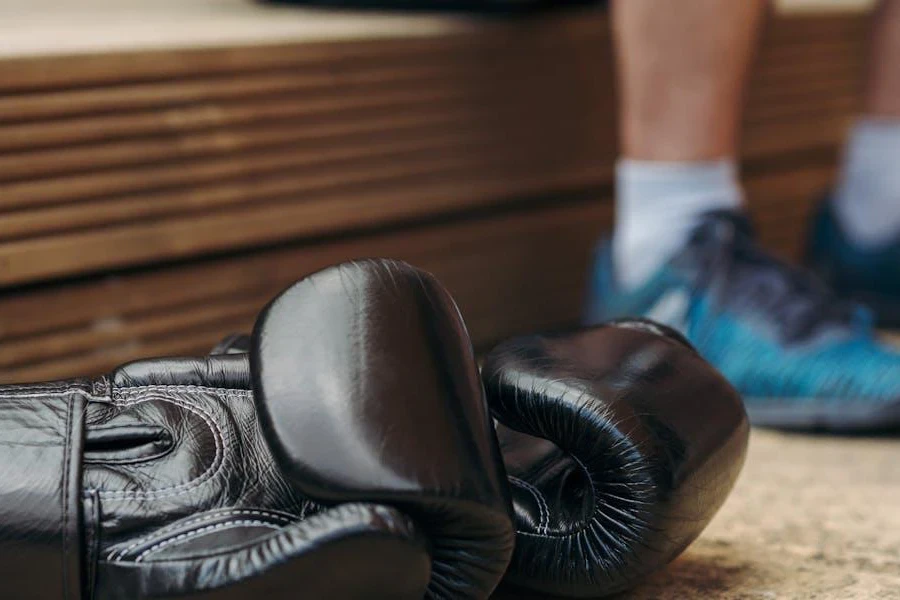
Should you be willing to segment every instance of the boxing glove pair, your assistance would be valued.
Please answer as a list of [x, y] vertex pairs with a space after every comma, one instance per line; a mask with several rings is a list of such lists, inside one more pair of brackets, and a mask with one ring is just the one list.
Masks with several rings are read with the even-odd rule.
[[[730, 492], [743, 464], [750, 429], [740, 397], [728, 382], [701, 358], [684, 337], [672, 329], [640, 318], [554, 334], [525, 336], [502, 343], [487, 355], [482, 372], [489, 408], [493, 414], [513, 502], [516, 547], [503, 581], [510, 587], [573, 598], [598, 597], [627, 589], [680, 554], [701, 532]], [[250, 350], [250, 337], [234, 334], [221, 342], [213, 353], [240, 353]]]
[[[486, 598], [504, 575], [508, 585], [566, 596], [597, 596], [623, 589], [674, 557], [700, 532], [729, 491], [742, 462], [748, 429], [742, 406], [733, 389], [676, 334], [645, 322], [624, 322], [563, 335], [526, 337], [503, 344], [489, 355], [479, 376], [463, 322], [450, 296], [432, 277], [399, 262], [363, 261], [326, 269], [303, 280], [278, 297], [260, 316], [251, 338], [232, 340], [215, 355], [197, 359], [157, 359], [131, 363], [102, 378], [0, 388], [0, 584], [6, 597], [42, 600], [191, 597], [226, 600], [266, 595], [269, 600], [297, 598]], [[483, 391], [499, 427], [499, 444]]]

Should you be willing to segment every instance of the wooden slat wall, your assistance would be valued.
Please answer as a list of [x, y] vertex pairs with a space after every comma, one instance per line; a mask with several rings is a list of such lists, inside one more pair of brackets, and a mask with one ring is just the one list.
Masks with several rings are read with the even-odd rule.
[[[300, 275], [339, 261], [370, 256], [388, 256], [404, 259], [435, 273], [455, 295], [477, 342], [483, 344], [523, 331], [575, 323], [579, 319], [591, 246], [611, 222], [611, 205], [606, 197], [565, 200], [554, 206], [539, 206], [447, 223], [401, 228], [389, 232], [290, 246], [59, 285], [54, 285], [0, 297], [0, 314], [4, 315], [4, 343], [0, 348], [0, 379], [8, 381], [42, 380], [68, 373], [98, 372], [117, 362], [157, 354], [203, 352], [229, 331], [248, 331], [257, 312], [270, 298]], [[748, 180], [748, 192], [766, 241], [779, 243], [784, 236], [792, 243], [796, 235], [782, 236], [783, 224], [767, 219], [798, 198], [811, 198], [831, 180], [831, 167], [813, 166], [798, 170], [758, 176]], [[800, 216], [809, 208], [809, 202], [800, 205]]]
[[[225, 332], [247, 328], [264, 300], [304, 273], [345, 258], [380, 255], [403, 258], [436, 272], [456, 295], [479, 345], [516, 332], [577, 321], [590, 248], [609, 223], [612, 162], [615, 157], [611, 54], [606, 16], [590, 12], [532, 22], [486, 24], [471, 30], [426, 37], [0, 60], [0, 381], [25, 381], [101, 371], [118, 362], [146, 355], [203, 351]], [[751, 204], [766, 242], [796, 257], [799, 231], [813, 197], [831, 181], [835, 150], [857, 103], [867, 18], [860, 15], [779, 17], [768, 31], [748, 99], [744, 147]]]
[[[279, 248], [133, 274], [122, 275], [70, 285], [40, 289], [0, 300], [0, 310], [9, 320], [0, 354], [0, 378], [42, 379], [60, 372], [93, 372], [108, 366], [109, 362], [163, 352], [203, 351], [225, 332], [248, 330], [257, 311], [275, 294], [302, 274], [351, 258], [387, 256], [403, 259], [436, 273], [455, 294], [470, 327], [484, 339], [494, 339], [535, 326], [549, 326], [576, 318], [588, 257], [585, 251], [609, 220], [609, 202], [587, 201], [451, 223], [405, 228], [381, 234]], [[45, 317], [35, 323], [38, 306]]]

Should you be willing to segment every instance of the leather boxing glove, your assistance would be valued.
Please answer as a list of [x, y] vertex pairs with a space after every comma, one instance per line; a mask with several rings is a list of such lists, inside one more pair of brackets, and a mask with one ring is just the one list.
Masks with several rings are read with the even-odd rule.
[[524, 336], [499, 345], [486, 358], [482, 373], [490, 406], [498, 424], [498, 434], [512, 490], [517, 533], [516, 550], [504, 581], [513, 587], [568, 597], [597, 597], [627, 589], [645, 575], [672, 560], [699, 535], [728, 495], [742, 467], [749, 429], [741, 399], [732, 386], [675, 331], [648, 321], [630, 320], [563, 334]]
[[211, 600], [329, 598], [486, 598], [500, 579], [512, 551], [513, 535], [507, 486], [470, 344], [453, 301], [431, 277], [398, 262], [365, 261], [327, 269], [302, 280], [275, 300], [259, 317], [248, 354], [137, 361], [99, 378], [0, 387], [0, 589], [5, 598], [48, 600], [196, 597]]

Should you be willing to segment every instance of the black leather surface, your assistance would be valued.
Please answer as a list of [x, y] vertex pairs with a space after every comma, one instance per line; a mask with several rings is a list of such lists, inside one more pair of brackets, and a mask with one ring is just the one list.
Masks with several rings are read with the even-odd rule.
[[257, 327], [252, 369], [247, 354], [132, 362], [97, 380], [0, 387], [0, 590], [5, 598], [44, 600], [96, 600], [185, 597], [224, 600], [318, 598], [422, 598], [486, 598], [498, 582], [512, 549], [512, 526], [502, 469], [468, 340], [454, 304], [436, 282], [405, 264], [368, 261], [322, 271], [274, 302]]
[[485, 360], [483, 375], [491, 407], [500, 424], [499, 435], [513, 493], [517, 531], [516, 551], [505, 581], [512, 586], [568, 597], [598, 597], [626, 589], [679, 554], [701, 532], [727, 496], [743, 464], [749, 429], [741, 399], [735, 390], [679, 336], [667, 328], [643, 321], [627, 321], [563, 334], [526, 336], [499, 345]]
[[[624, 319], [599, 327], [552, 335], [527, 336], [503, 343], [487, 356], [482, 375], [495, 416], [503, 458], [508, 472], [517, 529], [516, 550], [505, 580], [509, 587], [561, 597], [602, 597], [629, 588], [676, 557], [705, 527], [729, 493], [742, 467], [749, 431], [743, 405], [736, 391], [696, 353], [681, 334], [664, 325], [641, 319]], [[252, 346], [248, 335], [234, 335], [216, 347], [222, 353], [244, 353]]]
[[80, 548], [84, 542], [81, 533], [81, 465], [83, 413], [90, 385], [74, 382], [62, 388], [52, 385], [0, 387], [0, 593], [3, 597], [68, 599], [79, 598], [82, 568]]
[[[399, 262], [359, 261], [311, 275], [285, 292], [262, 312], [253, 334], [250, 354], [260, 414], [273, 450], [296, 487], [314, 497], [331, 501], [366, 500], [390, 503], [417, 517], [429, 535], [434, 560], [430, 596], [450, 599], [486, 597], [500, 580], [512, 552], [513, 534], [505, 476], [469, 337], [453, 299], [432, 276]], [[304, 401], [308, 395], [317, 399], [315, 405]]]
[[[274, 463], [256, 417], [246, 355], [195, 359], [159, 359], [132, 363], [99, 380], [0, 387], [0, 455], [3, 472], [0, 482], [0, 581], [3, 597], [42, 600], [201, 597], [219, 600], [233, 597], [235, 589], [265, 589], [272, 599], [294, 598], [300, 587], [329, 591], [329, 597], [421, 598], [430, 576], [430, 558], [424, 537], [408, 515], [383, 505], [356, 502], [326, 510], [296, 492]], [[363, 568], [337, 585], [331, 574], [336, 557]]]

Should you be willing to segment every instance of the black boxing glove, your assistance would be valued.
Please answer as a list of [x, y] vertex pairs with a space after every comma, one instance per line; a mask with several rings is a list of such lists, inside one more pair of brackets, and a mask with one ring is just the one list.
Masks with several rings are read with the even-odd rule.
[[[704, 528], [729, 493], [743, 465], [749, 429], [741, 398], [729, 383], [694, 351], [687, 340], [670, 328], [643, 320], [627, 320], [564, 334], [524, 336], [501, 344], [487, 356], [482, 373], [491, 407], [497, 421], [499, 437], [513, 495], [517, 533], [516, 549], [505, 580], [510, 586], [567, 597], [597, 597], [622, 591], [675, 558]], [[246, 352], [250, 347], [250, 338], [241, 335], [228, 337], [213, 351], [223, 353]]]
[[101, 378], [0, 387], [0, 583], [4, 597], [39, 600], [88, 600], [193, 597], [210, 600], [328, 598], [486, 598], [496, 585], [512, 551], [512, 529], [506, 485], [470, 344], [454, 303], [433, 279], [405, 265], [382, 261], [366, 261], [324, 270], [296, 284], [271, 304], [257, 322], [250, 354], [138, 361]]
[[730, 492], [742, 466], [750, 430], [741, 399], [732, 386], [691, 348], [686, 340], [671, 329], [644, 320], [630, 320], [564, 334], [526, 336], [503, 343], [487, 355], [482, 372], [490, 407], [498, 423], [498, 434], [512, 489], [517, 533], [516, 549], [504, 582], [514, 587], [566, 597], [596, 597], [619, 592], [673, 559], [700, 534]]

